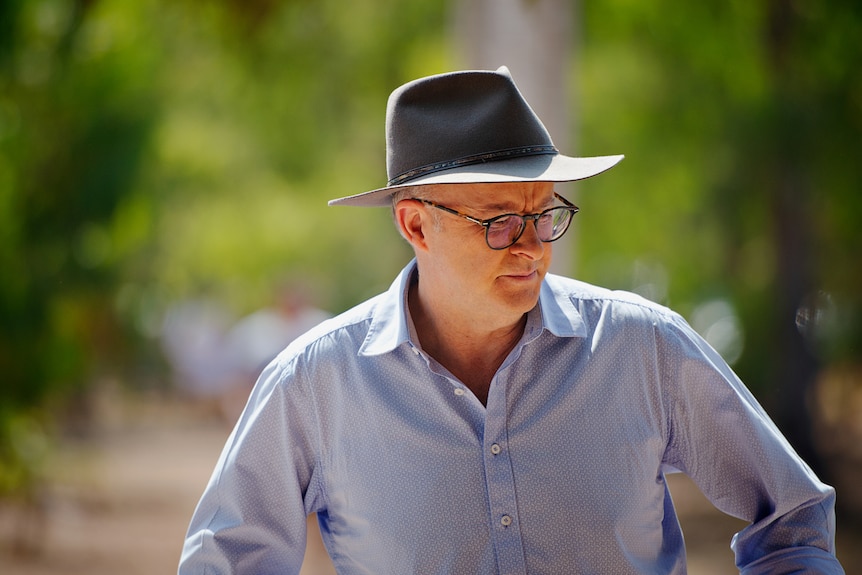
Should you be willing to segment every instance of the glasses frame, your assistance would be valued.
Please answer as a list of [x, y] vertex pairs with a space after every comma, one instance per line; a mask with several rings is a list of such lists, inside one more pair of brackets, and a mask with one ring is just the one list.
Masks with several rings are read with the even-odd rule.
[[[532, 220], [538, 231], [538, 220], [547, 213], [556, 210], [563, 209], [571, 213], [565, 229], [558, 237], [550, 240], [539, 240], [546, 244], [560, 239], [567, 231], [571, 223], [573, 216], [579, 212], [579, 208], [554, 191], [555, 198], [562, 202], [565, 206], [554, 206], [539, 213], [527, 214], [506, 213], [484, 220], [465, 214], [453, 209], [422, 198], [413, 198], [425, 204], [446, 212], [463, 218], [485, 228], [485, 235], [486, 245], [493, 250], [503, 250], [515, 245], [526, 229], [528, 221]], [[509, 244], [501, 247], [494, 247], [489, 244], [489, 232], [491, 224], [505, 217], [517, 217], [521, 219], [522, 224], [519, 232]]]

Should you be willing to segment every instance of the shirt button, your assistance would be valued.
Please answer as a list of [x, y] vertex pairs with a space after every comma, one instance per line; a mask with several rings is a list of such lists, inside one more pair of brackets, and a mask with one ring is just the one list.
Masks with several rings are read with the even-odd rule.
[[464, 391], [462, 388], [455, 388], [454, 390], [454, 394], [458, 396], [463, 396], [465, 392]]
[[508, 527], [512, 522], [512, 518], [508, 515], [503, 515], [501, 519], [501, 523], [504, 527]]
[[492, 454], [496, 455], [500, 453], [501, 451], [501, 447], [499, 444], [495, 443], [491, 445], [490, 449]]

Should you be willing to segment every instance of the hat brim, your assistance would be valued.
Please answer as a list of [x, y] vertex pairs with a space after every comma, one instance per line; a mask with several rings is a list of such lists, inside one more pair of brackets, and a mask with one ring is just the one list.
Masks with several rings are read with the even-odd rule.
[[555, 182], [564, 182], [582, 180], [599, 174], [613, 167], [623, 159], [623, 155], [584, 157], [571, 157], [560, 154], [538, 155], [467, 165], [443, 171], [430, 173], [404, 183], [328, 201], [329, 206], [382, 207], [389, 206], [391, 202], [390, 196], [402, 188], [433, 184], [465, 184], [542, 181]]

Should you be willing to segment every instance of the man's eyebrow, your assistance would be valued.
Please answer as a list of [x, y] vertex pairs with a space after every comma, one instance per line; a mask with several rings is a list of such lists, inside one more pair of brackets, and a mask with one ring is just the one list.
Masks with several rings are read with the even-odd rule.
[[[501, 214], [506, 213], [519, 213], [520, 210], [513, 208], [511, 204], [506, 204], [496, 203], [494, 204], [490, 204], [483, 206], [477, 206], [475, 209], [479, 211], [490, 212], [497, 212]], [[548, 200], [549, 201], [544, 202], [537, 207], [536, 213], [538, 213], [554, 206], [557, 200], [553, 197]]]
[[484, 211], [494, 211], [507, 212], [513, 209], [510, 205], [497, 203], [491, 204], [479, 208]]

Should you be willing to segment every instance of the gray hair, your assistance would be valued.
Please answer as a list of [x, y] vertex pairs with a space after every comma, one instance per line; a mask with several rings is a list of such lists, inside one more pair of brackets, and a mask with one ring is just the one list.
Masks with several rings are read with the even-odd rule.
[[[430, 201], [433, 197], [433, 186], [429, 185], [418, 185], [414, 186], [407, 186], [399, 189], [391, 195], [391, 200], [392, 212], [394, 218], [395, 208], [400, 201], [407, 199], [427, 200]], [[436, 230], [440, 230], [442, 226], [442, 219], [439, 210], [431, 210], [434, 225]]]

